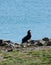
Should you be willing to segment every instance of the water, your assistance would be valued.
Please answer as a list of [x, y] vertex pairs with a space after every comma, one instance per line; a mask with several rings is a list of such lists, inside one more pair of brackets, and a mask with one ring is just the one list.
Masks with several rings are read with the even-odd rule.
[[7, 0], [3, 1], [5, 0], [0, 0], [0, 39], [2, 39], [6, 40], [6, 39], [10, 40], [14, 42], [21, 42], [22, 38], [26, 35], [28, 30], [30, 29], [32, 32], [32, 39], [42, 39], [43, 37], [47, 37], [51, 38], [51, 0], [46, 1], [48, 0], [12, 0], [8, 1], [10, 0]]

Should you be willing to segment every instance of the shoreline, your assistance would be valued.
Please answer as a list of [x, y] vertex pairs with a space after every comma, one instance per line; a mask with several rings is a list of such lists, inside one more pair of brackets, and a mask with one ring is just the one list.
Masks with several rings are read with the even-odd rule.
[[5, 50], [9, 52], [9, 51], [13, 51], [15, 49], [19, 50], [25, 48], [30, 48], [28, 49], [32, 48], [32, 49], [40, 47], [43, 48], [41, 47], [46, 47], [51, 46], [51, 39], [50, 39], [46, 37], [45, 37], [40, 40], [30, 40], [27, 42], [20, 44], [22, 43], [18, 44], [20, 43], [14, 43], [10, 40], [4, 40], [0, 39], [0, 50]]

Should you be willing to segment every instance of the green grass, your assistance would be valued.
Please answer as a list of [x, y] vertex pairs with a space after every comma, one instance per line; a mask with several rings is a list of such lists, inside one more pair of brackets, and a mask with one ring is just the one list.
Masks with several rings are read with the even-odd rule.
[[0, 61], [0, 65], [51, 65], [51, 49], [47, 49], [49, 50], [35, 50], [37, 51], [33, 50], [35, 51], [30, 51], [26, 52], [16, 51], [16, 50], [12, 52], [0, 52], [0, 54], [3, 58], [4, 59], [6, 60]]

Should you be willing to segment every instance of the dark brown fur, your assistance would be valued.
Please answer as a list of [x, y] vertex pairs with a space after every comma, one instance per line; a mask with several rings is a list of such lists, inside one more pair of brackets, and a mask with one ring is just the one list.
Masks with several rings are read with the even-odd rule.
[[27, 34], [24, 38], [23, 36], [22, 43], [23, 43], [27, 42], [31, 37], [31, 33], [29, 29], [28, 31]]

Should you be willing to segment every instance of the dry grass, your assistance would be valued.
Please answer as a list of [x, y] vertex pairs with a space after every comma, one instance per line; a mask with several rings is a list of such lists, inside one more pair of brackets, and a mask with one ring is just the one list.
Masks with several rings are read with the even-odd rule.
[[[26, 48], [23, 50], [22, 51], [17, 51], [17, 50], [15, 50], [11, 52], [4, 52], [4, 51], [0, 52], [0, 55], [3, 58], [2, 61], [0, 61], [0, 65], [51, 65], [51, 48], [50, 47], [46, 47], [46, 48], [45, 47], [40, 47], [40, 48], [38, 47], [38, 50], [34, 48], [34, 50], [29, 50], [30, 48], [29, 49], [26, 49]], [[26, 51], [24, 51], [26, 49]], [[23, 51], [24, 51], [24, 52]], [[27, 51], [27, 52], [26, 51]], [[5, 59], [5, 60], [4, 60]]]

